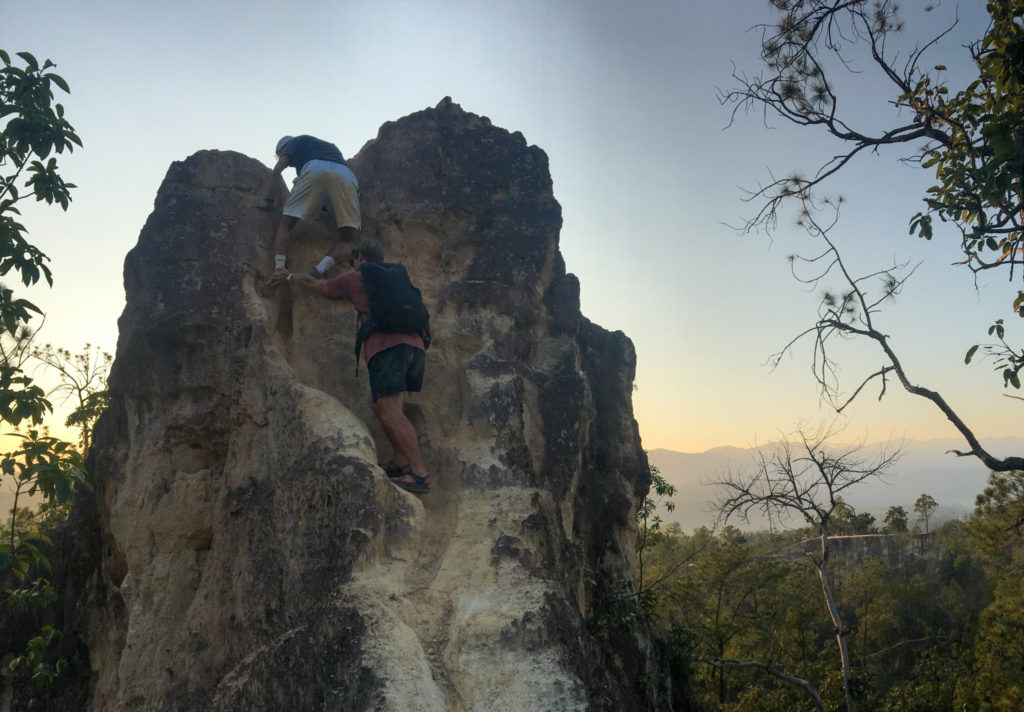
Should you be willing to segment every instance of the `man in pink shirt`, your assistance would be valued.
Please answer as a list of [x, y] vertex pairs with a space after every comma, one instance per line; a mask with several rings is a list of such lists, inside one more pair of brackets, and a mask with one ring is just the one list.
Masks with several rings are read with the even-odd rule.
[[[429, 493], [429, 476], [421, 455], [415, 428], [404, 412], [404, 393], [421, 391], [425, 361], [425, 342], [421, 334], [372, 331], [363, 342], [363, 353], [368, 369], [373, 401], [372, 410], [392, 446], [394, 459], [384, 467], [393, 484], [415, 493]], [[288, 281], [327, 298], [350, 300], [358, 313], [360, 324], [368, 318], [371, 307], [360, 265], [370, 262], [384, 263], [382, 248], [376, 240], [364, 238], [352, 252], [352, 270], [321, 281], [306, 273], [293, 273], [284, 268], [277, 269], [271, 277], [271, 282]]]

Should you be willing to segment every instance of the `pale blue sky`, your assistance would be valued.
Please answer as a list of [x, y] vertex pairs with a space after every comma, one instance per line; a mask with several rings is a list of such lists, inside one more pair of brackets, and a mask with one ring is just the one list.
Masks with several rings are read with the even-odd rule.
[[[819, 406], [805, 350], [772, 373], [766, 359], [814, 319], [816, 300], [789, 277], [786, 255], [806, 240], [786, 226], [770, 241], [761, 236], [740, 237], [726, 226], [748, 213], [739, 189], [765, 179], [767, 170], [811, 169], [834, 149], [825, 139], [775, 123], [770, 131], [752, 114], [727, 131], [728, 113], [716, 100], [716, 87], [729, 87], [732, 63], [755, 72], [759, 33], [748, 28], [768, 17], [765, 1], [649, 0], [640, 3], [585, 0], [308, 2], [119, 2], [58, 0], [5, 7], [0, 47], [53, 59], [73, 90], [62, 102], [86, 146], [64, 161], [65, 178], [79, 185], [70, 211], [25, 210], [31, 237], [53, 257], [55, 288], [31, 296], [49, 312], [43, 339], [73, 348], [89, 340], [114, 351], [117, 318], [123, 306], [122, 263], [152, 208], [154, 195], [170, 163], [206, 148], [237, 150], [271, 164], [275, 140], [282, 134], [310, 133], [335, 142], [347, 156], [356, 153], [383, 123], [436, 104], [445, 96], [546, 150], [564, 219], [561, 246], [569, 270], [581, 277], [584, 315], [609, 329], [622, 329], [635, 341], [639, 360], [635, 406], [645, 447], [693, 451], [765, 440], [801, 421], [830, 417]], [[893, 260], [926, 260], [897, 303], [881, 318], [917, 383], [939, 388], [983, 436], [1020, 435], [1024, 404], [1005, 398], [988, 365], [964, 367], [961, 358], [992, 317], [1002, 316], [1012, 287], [993, 275], [979, 298], [967, 273], [948, 266], [957, 256], [951, 245], [909, 237], [906, 226], [929, 176], [895, 164], [893, 156], [865, 156], [836, 185], [850, 200], [839, 237], [848, 259], [867, 270]], [[848, 424], [851, 437], [941, 437], [954, 433], [938, 412], [894, 389], [880, 405], [871, 394], [861, 400]], [[851, 97], [866, 117], [888, 110], [883, 98], [873, 101], [867, 74], [849, 78]], [[982, 0], [965, 0], [959, 8], [966, 40], [985, 25]], [[855, 351], [843, 362], [847, 373], [878, 366], [877, 355]], [[933, 60], [953, 65], [965, 55], [955, 37]], [[950, 2], [919, 22], [935, 27], [957, 8]]]

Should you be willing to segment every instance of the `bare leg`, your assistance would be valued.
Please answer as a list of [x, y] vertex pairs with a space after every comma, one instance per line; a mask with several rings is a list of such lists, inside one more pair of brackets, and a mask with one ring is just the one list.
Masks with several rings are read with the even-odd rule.
[[287, 255], [290, 242], [290, 232], [299, 219], [292, 216], [283, 215], [276, 231], [274, 245], [275, 255]]
[[[404, 392], [380, 397], [372, 406], [373, 412], [389, 440], [394, 451], [394, 463], [401, 466], [408, 464], [411, 471], [423, 478], [429, 477], [425, 465], [422, 460], [415, 427], [404, 413]], [[406, 475], [402, 480], [412, 484], [414, 480]]]
[[[284, 266], [284, 255], [286, 258], [290, 240], [290, 229], [298, 222], [298, 218], [290, 216], [282, 215], [275, 236], [274, 244], [275, 254], [275, 269]], [[275, 282], [271, 279], [264, 283], [260, 288], [259, 293], [265, 298], [272, 298], [277, 292], [281, 285], [280, 281]]]
[[325, 276], [327, 271], [336, 264], [349, 262], [350, 250], [355, 246], [359, 231], [352, 227], [338, 227], [338, 236], [331, 244], [325, 257], [313, 267], [318, 276]]
[[338, 237], [331, 246], [327, 254], [337, 263], [345, 263], [348, 259], [350, 250], [358, 244], [360, 231], [352, 226], [338, 227]]

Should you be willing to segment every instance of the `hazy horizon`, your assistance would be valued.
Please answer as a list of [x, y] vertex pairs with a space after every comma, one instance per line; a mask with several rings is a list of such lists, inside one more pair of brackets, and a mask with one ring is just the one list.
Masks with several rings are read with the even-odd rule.
[[[975, 497], [984, 489], [990, 473], [976, 458], [951, 456], [945, 452], [955, 441], [949, 437], [924, 441], [906, 441], [903, 456], [884, 480], [869, 480], [850, 490], [843, 499], [858, 511], [874, 514], [878, 525], [889, 506], [900, 505], [913, 517], [913, 503], [920, 494], [928, 493], [938, 501], [940, 520], [966, 514], [973, 510]], [[754, 449], [722, 446], [697, 453], [686, 453], [659, 448], [647, 451], [650, 463], [658, 467], [662, 476], [677, 488], [674, 513], [659, 509], [659, 514], [665, 522], [676, 521], [686, 531], [713, 524], [715, 519], [712, 504], [716, 494], [715, 488], [706, 483], [726, 467], [741, 468], [750, 464], [750, 456]], [[999, 453], [1005, 448], [1008, 454], [1024, 451], [1024, 438], [987, 438], [983, 444]], [[741, 528], [761, 529], [768, 528], [764, 519], [755, 519], [754, 525], [731, 522]], [[863, 447], [868, 454], [881, 443], [865, 443]]]

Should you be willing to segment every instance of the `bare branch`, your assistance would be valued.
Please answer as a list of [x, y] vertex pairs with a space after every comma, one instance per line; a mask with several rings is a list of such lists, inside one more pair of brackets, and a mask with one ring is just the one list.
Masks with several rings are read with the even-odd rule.
[[754, 668], [801, 688], [809, 695], [817, 708], [823, 712], [827, 711], [822, 699], [816, 688], [808, 681], [785, 673], [767, 664], [755, 661], [713, 660], [701, 658], [701, 662], [719, 668]]
[[875, 660], [903, 647], [914, 646], [935, 641], [942, 645], [948, 643], [947, 638], [940, 636], [928, 636], [910, 640], [905, 640], [883, 649], [877, 651], [862, 658], [860, 662], [864, 663]]
[[852, 712], [855, 706], [850, 686], [851, 663], [846, 641], [847, 631], [843, 624], [839, 607], [833, 595], [827, 567], [829, 559], [829, 531], [833, 515], [843, 502], [842, 495], [851, 488], [871, 478], [884, 478], [901, 455], [901, 447], [882, 447], [876, 456], [864, 455], [861, 445], [842, 447], [829, 446], [828, 441], [840, 432], [834, 424], [820, 427], [812, 433], [800, 426], [794, 437], [783, 437], [779, 442], [754, 450], [752, 469], [743, 471], [727, 469], [723, 477], [715, 483], [723, 491], [717, 505], [721, 522], [726, 522], [733, 517], [747, 519], [751, 511], [758, 511], [771, 520], [781, 520], [787, 515], [798, 515], [817, 531], [820, 544], [820, 555], [808, 554], [818, 574], [826, 607], [833, 623], [836, 641], [839, 649], [847, 710]]
[[[819, 303], [819, 317], [815, 324], [792, 339], [770, 360], [774, 365], [799, 342], [808, 337], [813, 337], [812, 372], [824, 399], [839, 413], [843, 412], [871, 381], [881, 378], [883, 386], [879, 398], [884, 395], [888, 376], [892, 373], [907, 392], [931, 401], [948, 419], [971, 447], [967, 454], [974, 455], [991, 470], [1004, 472], [1024, 468], [1024, 457], [995, 457], [984, 448], [971, 429], [937, 391], [912, 383], [900, 359], [889, 343], [889, 337], [876, 328], [874, 318], [882, 302], [899, 292], [919, 265], [908, 269], [905, 263], [857, 277], [848, 269], [830, 232], [837, 220], [838, 206], [832, 203], [832, 213], [827, 224], [813, 217], [814, 207], [807, 201], [803, 201], [803, 226], [808, 233], [824, 242], [826, 249], [815, 257], [804, 260], [793, 258], [791, 264], [820, 264], [829, 259], [825, 269], [820, 268], [808, 277], [796, 276], [802, 283], [816, 285], [832, 274], [838, 275], [848, 291], [839, 295], [826, 291]], [[839, 384], [837, 365], [829, 355], [829, 343], [837, 337], [850, 337], [867, 339], [877, 344], [888, 363], [861, 380], [851, 396], [842, 396]], [[881, 297], [869, 299], [866, 286], [871, 279], [882, 280]]]

